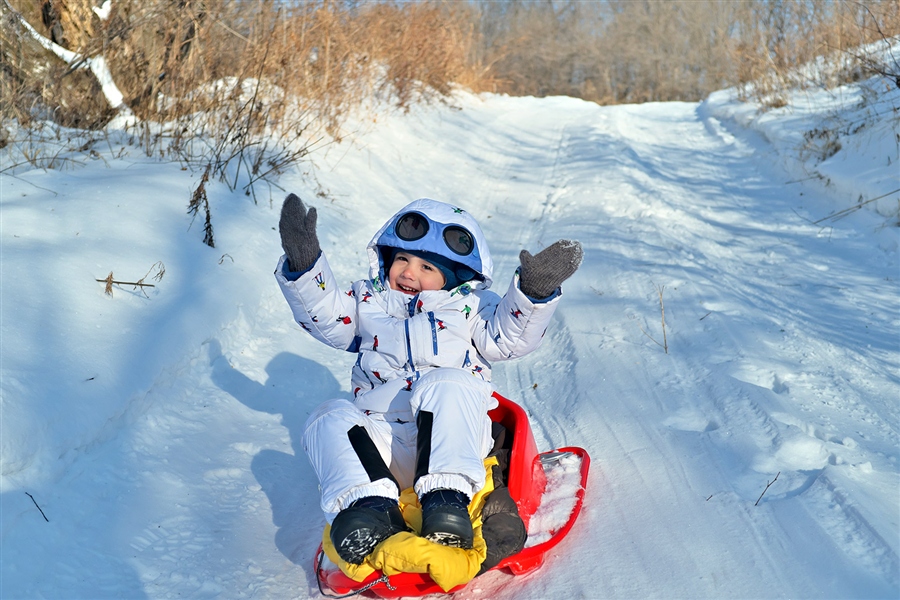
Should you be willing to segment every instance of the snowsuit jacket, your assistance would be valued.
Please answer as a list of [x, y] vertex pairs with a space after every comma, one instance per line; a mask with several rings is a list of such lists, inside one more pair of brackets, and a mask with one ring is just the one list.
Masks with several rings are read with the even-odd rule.
[[411, 210], [422, 212], [438, 223], [461, 225], [474, 234], [480, 251], [481, 269], [478, 277], [451, 290], [423, 291], [413, 297], [391, 289], [383, 283], [388, 265], [383, 265], [378, 244], [386, 230], [393, 225], [394, 219], [388, 221], [369, 243], [370, 278], [353, 282], [348, 291], [340, 289], [324, 255], [302, 274], [287, 272], [285, 256], [279, 261], [275, 275], [297, 323], [317, 339], [335, 348], [357, 353], [351, 383], [356, 405], [366, 412], [384, 413], [387, 421], [411, 419], [408, 395], [420, 376], [433, 369], [448, 367], [467, 370], [474, 376], [490, 382], [492, 362], [521, 357], [537, 348], [557, 306], [560, 290], [547, 299], [538, 301], [529, 298], [519, 288], [517, 271], [506, 294], [501, 297], [488, 289], [492, 281], [492, 262], [480, 227], [469, 214], [458, 209], [450, 211], [445, 204], [421, 198], [406, 207], [398, 215]]

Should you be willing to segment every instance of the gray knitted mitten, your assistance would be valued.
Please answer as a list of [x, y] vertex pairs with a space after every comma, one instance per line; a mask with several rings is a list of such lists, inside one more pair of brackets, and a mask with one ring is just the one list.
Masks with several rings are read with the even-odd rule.
[[583, 252], [581, 244], [577, 241], [567, 240], [559, 240], [533, 256], [526, 250], [520, 251], [520, 288], [523, 293], [534, 299], [540, 300], [548, 297], [567, 279], [576, 271], [583, 259]]
[[316, 232], [317, 210], [313, 207], [307, 208], [299, 197], [292, 193], [284, 200], [279, 223], [279, 229], [283, 248], [288, 260], [288, 269], [293, 272], [301, 272], [311, 267], [320, 254], [320, 247]]

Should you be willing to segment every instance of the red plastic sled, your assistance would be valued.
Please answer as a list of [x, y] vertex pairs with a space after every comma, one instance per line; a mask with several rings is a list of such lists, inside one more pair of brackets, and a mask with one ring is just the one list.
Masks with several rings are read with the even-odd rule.
[[[531, 518], [538, 509], [547, 482], [542, 461], [561, 456], [576, 455], [581, 459], [580, 469], [581, 483], [572, 512], [564, 525], [552, 532], [550, 538], [501, 561], [494, 569], [506, 569], [515, 575], [526, 574], [539, 568], [543, 564], [544, 555], [567, 535], [581, 510], [590, 462], [587, 452], [583, 448], [567, 447], [542, 453], [538, 453], [527, 415], [520, 406], [494, 392], [494, 396], [500, 405], [489, 413], [492, 420], [503, 425], [512, 436], [508, 481], [509, 490], [527, 527]], [[340, 597], [362, 593], [371, 594], [384, 598], [415, 596], [444, 592], [427, 574], [403, 573], [387, 577], [376, 571], [363, 582], [353, 581], [335, 566], [322, 568], [324, 553], [320, 544], [315, 561], [315, 568], [320, 590], [325, 596]], [[460, 585], [448, 592], [454, 592], [466, 586]]]

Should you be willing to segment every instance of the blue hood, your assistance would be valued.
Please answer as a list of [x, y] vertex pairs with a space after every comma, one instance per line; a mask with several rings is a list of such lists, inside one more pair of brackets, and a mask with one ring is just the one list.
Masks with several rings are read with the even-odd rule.
[[[367, 247], [367, 252], [370, 262], [370, 277], [385, 282], [385, 248], [434, 253], [465, 266], [477, 274], [476, 280], [472, 282], [473, 287], [489, 288], [492, 282], [492, 262], [486, 240], [476, 220], [466, 211], [446, 203], [426, 198], [422, 198], [412, 202], [400, 210], [381, 227]], [[407, 241], [400, 239], [395, 233], [395, 226], [398, 218], [409, 212], [417, 212], [427, 218], [433, 225], [426, 236], [419, 240]], [[466, 256], [457, 255], [449, 250], [443, 241], [441, 233], [445, 227], [452, 225], [463, 227], [471, 233], [475, 241], [475, 249]]]

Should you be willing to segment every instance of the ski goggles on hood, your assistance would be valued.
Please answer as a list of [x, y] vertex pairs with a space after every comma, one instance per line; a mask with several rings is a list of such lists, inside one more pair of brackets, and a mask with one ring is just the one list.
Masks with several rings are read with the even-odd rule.
[[[420, 240], [428, 234], [431, 227], [428, 217], [416, 212], [409, 212], [399, 218], [394, 228], [395, 233], [399, 239], [408, 242]], [[475, 248], [475, 242], [471, 233], [461, 226], [451, 225], [443, 227], [441, 236], [447, 248], [459, 256], [466, 256], [472, 253]]]
[[490, 255], [486, 247], [487, 258], [483, 257], [479, 245], [484, 241], [477, 223], [463, 210], [435, 200], [421, 198], [396, 214], [383, 226], [371, 244], [378, 258], [382, 280], [394, 257], [395, 249], [418, 253], [427, 252], [433, 258], [428, 261], [435, 263], [435, 255], [442, 257], [454, 265], [452, 270], [459, 281], [485, 281], [484, 269], [490, 270]]
[[401, 214], [386, 228], [376, 242], [376, 246], [383, 248], [387, 247], [401, 250], [425, 252], [444, 257], [467, 268], [476, 276], [481, 277], [482, 261], [475, 236], [463, 226], [453, 223], [440, 223], [417, 211], [410, 211]]

